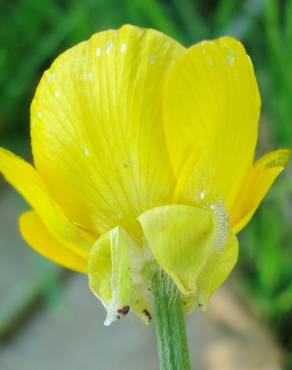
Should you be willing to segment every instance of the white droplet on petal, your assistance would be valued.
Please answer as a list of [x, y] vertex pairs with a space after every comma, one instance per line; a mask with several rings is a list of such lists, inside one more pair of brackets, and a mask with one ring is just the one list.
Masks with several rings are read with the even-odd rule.
[[110, 39], [107, 43], [106, 54], [109, 54], [113, 46], [113, 41], [111, 40]]
[[202, 190], [199, 195], [201, 201], [202, 200], [204, 199], [206, 194], [206, 190]]
[[213, 59], [209, 58], [208, 59], [207, 61], [209, 66], [211, 67], [215, 64], [214, 63]]
[[85, 156], [89, 156], [90, 153], [88, 148], [87, 147], [83, 147], [82, 150]]
[[93, 81], [93, 73], [89, 72], [88, 74], [87, 72], [87, 79], [91, 81], [92, 79]]
[[120, 51], [121, 53], [125, 53], [127, 49], [127, 45], [128, 44], [122, 43], [120, 47]]
[[234, 56], [231, 50], [230, 50], [227, 56], [227, 62], [230, 66], [233, 65], [234, 60]]
[[149, 60], [150, 64], [154, 64], [156, 62], [156, 58], [155, 55], [151, 55], [149, 58]]
[[55, 74], [53, 73], [49, 73], [47, 76], [49, 82], [50, 82], [55, 79]]
[[38, 118], [42, 118], [42, 113], [39, 111], [37, 111], [36, 114]]
[[58, 97], [56, 98], [60, 97], [60, 91], [58, 90], [56, 91], [55, 92], [55, 97]]
[[35, 120], [32, 119], [31, 122], [31, 126], [34, 127], [35, 125]]
[[96, 56], [100, 57], [102, 53], [101, 49], [102, 48], [98, 47], [96, 49]]

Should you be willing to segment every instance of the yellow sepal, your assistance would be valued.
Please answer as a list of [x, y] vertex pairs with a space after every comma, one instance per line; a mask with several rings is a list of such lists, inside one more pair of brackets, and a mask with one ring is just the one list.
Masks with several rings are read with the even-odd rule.
[[182, 294], [186, 313], [199, 304], [205, 307], [211, 294], [221, 285], [230, 272], [236, 261], [237, 255], [237, 244], [236, 237], [230, 231], [226, 214], [220, 205], [203, 208], [181, 205], [172, 205], [156, 208], [146, 212], [139, 217], [147, 243], [152, 252], [157, 263], [175, 282]]
[[148, 289], [149, 283], [144, 279], [142, 275], [145, 262], [140, 247], [121, 227], [117, 227], [100, 237], [94, 245], [89, 256], [88, 267], [89, 286], [93, 293], [100, 299], [107, 311], [107, 316], [105, 321], [105, 325], [109, 325], [117, 319], [125, 317], [131, 310], [146, 323], [149, 323], [151, 315], [151, 309], [147, 299]]

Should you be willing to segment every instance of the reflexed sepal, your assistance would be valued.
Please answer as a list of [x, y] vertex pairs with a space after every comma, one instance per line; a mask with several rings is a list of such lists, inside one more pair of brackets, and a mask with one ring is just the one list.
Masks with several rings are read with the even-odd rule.
[[190, 312], [196, 306], [206, 307], [210, 296], [223, 282], [230, 272], [237, 259], [237, 238], [231, 234], [228, 219], [223, 206], [219, 204], [206, 208], [202, 208], [183, 205], [173, 205], [156, 208], [146, 212], [139, 217], [147, 243], [160, 267], [171, 277], [181, 291], [186, 313]]
[[238, 240], [234, 234], [230, 233], [228, 240], [221, 251], [213, 251], [210, 255], [207, 262], [197, 278], [197, 292], [190, 296], [183, 296], [182, 299], [185, 313], [190, 314], [196, 307], [200, 307], [204, 311], [207, 309], [209, 300], [212, 295], [222, 284], [231, 272], [237, 260], [238, 254]]
[[146, 323], [149, 323], [152, 315], [147, 295], [149, 284], [142, 274], [143, 269], [145, 265], [145, 260], [140, 246], [120, 227], [117, 227], [100, 237], [94, 245], [89, 256], [88, 267], [89, 285], [94, 294], [100, 299], [107, 311], [107, 316], [105, 321], [105, 325], [109, 325], [117, 319], [125, 317], [131, 309], [132, 311]]

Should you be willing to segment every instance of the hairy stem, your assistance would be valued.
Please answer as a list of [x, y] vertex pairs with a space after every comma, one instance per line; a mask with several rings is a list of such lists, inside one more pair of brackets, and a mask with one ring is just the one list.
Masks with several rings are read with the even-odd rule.
[[155, 271], [152, 278], [155, 312], [156, 332], [160, 363], [160, 370], [191, 370], [190, 363], [184, 316], [181, 298], [179, 291], [172, 281], [161, 271]]

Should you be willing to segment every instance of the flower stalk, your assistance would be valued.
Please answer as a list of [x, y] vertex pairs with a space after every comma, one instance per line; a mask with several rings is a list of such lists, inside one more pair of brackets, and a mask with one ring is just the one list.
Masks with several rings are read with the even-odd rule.
[[153, 287], [154, 304], [155, 314], [156, 332], [160, 363], [160, 370], [191, 370], [188, 346], [185, 323], [184, 314], [182, 304], [181, 296], [176, 286], [164, 273], [158, 270], [153, 273], [152, 283]]

